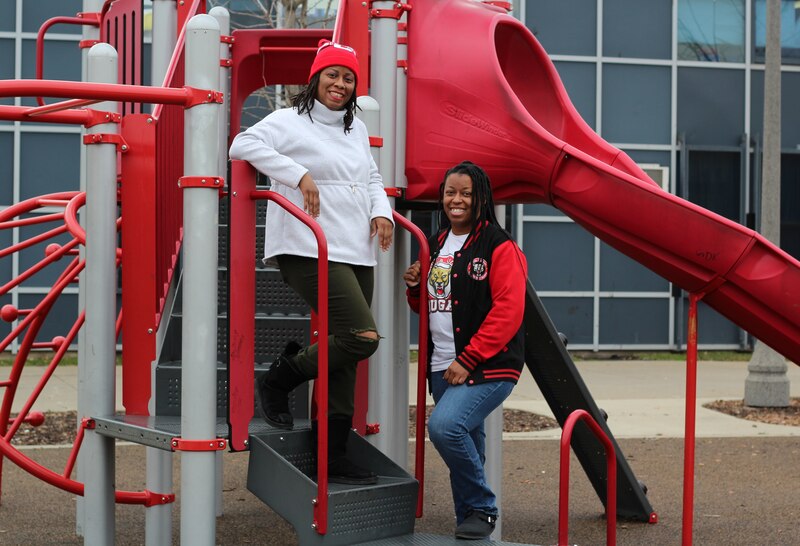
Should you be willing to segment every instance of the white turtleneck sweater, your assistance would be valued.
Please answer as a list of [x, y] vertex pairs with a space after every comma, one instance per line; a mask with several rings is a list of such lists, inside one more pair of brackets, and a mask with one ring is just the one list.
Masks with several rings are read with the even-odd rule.
[[[392, 221], [392, 210], [385, 193], [381, 177], [371, 155], [367, 129], [361, 119], [354, 119], [350, 133], [344, 133], [344, 110], [335, 111], [316, 101], [311, 113], [298, 114], [295, 108], [278, 109], [250, 128], [236, 136], [230, 149], [230, 159], [246, 160], [271, 179], [273, 189], [303, 209], [303, 196], [297, 185], [307, 171], [319, 187], [320, 213], [317, 219], [327, 239], [330, 261], [367, 266], [375, 266], [377, 238], [370, 239], [371, 219], [382, 216]], [[317, 243], [310, 229], [273, 202], [268, 202], [264, 260], [283, 254], [317, 258]]]

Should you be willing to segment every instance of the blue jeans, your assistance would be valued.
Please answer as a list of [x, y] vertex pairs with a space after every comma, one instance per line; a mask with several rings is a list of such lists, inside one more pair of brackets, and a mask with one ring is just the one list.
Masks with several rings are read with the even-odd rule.
[[490, 382], [469, 386], [465, 384], [454, 386], [447, 383], [443, 377], [444, 372], [432, 372], [431, 377], [431, 391], [436, 404], [428, 423], [429, 437], [450, 471], [450, 479], [457, 524], [461, 523], [471, 510], [478, 510], [494, 516], [498, 514], [495, 495], [487, 485], [484, 469], [485, 455], [484, 419], [505, 400], [512, 391], [514, 384], [506, 381]]

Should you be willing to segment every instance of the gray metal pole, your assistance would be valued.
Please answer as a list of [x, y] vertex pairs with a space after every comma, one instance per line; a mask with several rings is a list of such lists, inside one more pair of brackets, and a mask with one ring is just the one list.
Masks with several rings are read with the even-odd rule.
[[153, 0], [152, 13], [152, 51], [151, 80], [154, 85], [162, 85], [177, 41], [177, 6], [175, 0]]
[[[411, 235], [404, 229], [395, 230], [395, 240], [393, 252], [395, 258], [393, 276], [394, 282], [393, 307], [395, 311], [391, 335], [394, 340], [393, 376], [391, 382], [394, 391], [397, 395], [393, 412], [394, 420], [391, 424], [391, 430], [395, 431], [398, 451], [407, 454], [408, 439], [409, 349], [410, 342], [409, 331], [410, 311], [406, 299], [406, 285], [401, 279], [403, 274], [410, 263]], [[404, 68], [396, 67], [396, 76], [395, 156], [394, 185], [399, 188], [407, 188], [407, 181], [405, 176], [406, 110], [407, 95], [406, 88], [406, 74]], [[407, 45], [400, 42], [398, 37], [397, 52], [397, 59], [407, 59]], [[404, 467], [408, 467], [407, 459], [403, 458]], [[407, 15], [403, 15], [402, 21], [407, 21]]]
[[[220, 112], [219, 123], [218, 154], [218, 162], [217, 175], [227, 179], [228, 122], [229, 114], [228, 108], [222, 108]], [[215, 477], [216, 485], [216, 515], [220, 518], [223, 514], [223, 500], [222, 496], [223, 484], [223, 452], [217, 452]], [[230, 34], [230, 15], [227, 9], [218, 6], [211, 9], [208, 13], [217, 20], [221, 35], [226, 36]], [[230, 67], [220, 65], [218, 69], [219, 79], [218, 90], [222, 92], [225, 99], [225, 104], [229, 104], [230, 77]], [[230, 49], [227, 43], [219, 42], [219, 60], [230, 58]]]
[[[81, 392], [81, 386], [84, 382], [83, 372], [86, 368], [85, 361], [86, 350], [85, 339], [85, 327], [78, 332], [78, 391]], [[76, 532], [77, 536], [83, 536], [84, 520], [84, 498], [76, 495]], [[86, 146], [80, 146], [80, 191], [86, 191]], [[104, 0], [83, 0], [82, 9], [83, 13], [96, 13], [101, 11]], [[85, 295], [86, 284], [84, 271], [79, 274], [79, 284], [78, 309], [86, 309]], [[98, 40], [100, 35], [99, 27], [84, 25], [82, 29], [82, 40]], [[81, 49], [82, 72], [81, 77], [82, 81], [88, 81], [88, 48]], [[76, 478], [83, 483], [86, 474], [84, 468], [83, 457], [79, 456], [76, 467]], [[83, 400], [78, 396], [76, 407], [79, 419], [86, 416]], [[85, 212], [82, 208], [79, 212], [79, 220], [82, 227], [86, 229]], [[85, 249], [80, 246], [79, 253], [81, 259], [85, 259]], [[86, 134], [86, 130], [82, 128], [82, 134]]]
[[[217, 320], [218, 192], [202, 187], [189, 187], [183, 190], [184, 237], [183, 242], [184, 269], [183, 273], [182, 380], [181, 435], [183, 440], [213, 440], [216, 436], [216, 386]], [[216, 523], [215, 482], [215, 453], [211, 451], [184, 451], [181, 456], [181, 544], [191, 546], [215, 544]], [[209, 103], [192, 107], [185, 112], [185, 129], [184, 176], [213, 176], [218, 170], [219, 104]], [[186, 85], [198, 88], [215, 90], [219, 84], [219, 24], [211, 15], [197, 15], [188, 22], [186, 37]]]
[[[488, 485], [496, 495], [496, 505], [502, 510], [502, 481], [503, 473], [502, 469], [503, 463], [502, 435], [503, 429], [503, 406], [502, 404], [485, 419], [486, 443], [486, 459], [485, 470]], [[501, 225], [505, 228], [505, 205], [497, 205], [494, 210]], [[501, 518], [497, 520], [495, 528], [491, 535], [493, 540], [500, 540], [502, 533], [502, 511]]]
[[[396, 413], [400, 407], [407, 414], [406, 406], [408, 398], [407, 391], [400, 394], [392, 383], [399, 374], [394, 372], [398, 364], [395, 360], [397, 340], [391, 336], [395, 319], [395, 254], [391, 251], [379, 254], [373, 308], [378, 329], [384, 336], [377, 351], [370, 360], [370, 379], [369, 420], [383, 424], [381, 433], [369, 438], [371, 442], [400, 466], [405, 467], [407, 460], [407, 425], [399, 430], [392, 424], [398, 421]], [[395, 153], [397, 34], [397, 20], [393, 18], [377, 18], [372, 21], [372, 95], [380, 105], [379, 116], [383, 144], [378, 165], [387, 187], [395, 187]], [[394, 2], [379, 1], [372, 4], [375, 10], [394, 8]], [[388, 391], [392, 396], [387, 396], [387, 385], [393, 385]], [[374, 387], [383, 387], [383, 391], [376, 391]], [[395, 198], [390, 198], [393, 207]]]
[[[173, 458], [171, 452], [149, 447], [146, 450], [146, 488], [151, 491], [164, 492], [172, 491], [173, 476], [172, 467]], [[161, 505], [156, 505], [146, 508], [145, 515], [145, 545], [150, 546], [167, 546], [172, 544], [172, 503]]]
[[[228, 108], [222, 108], [220, 113], [219, 134], [219, 159], [218, 176], [227, 177], [228, 156], [227, 151], [229, 113]], [[230, 15], [227, 9], [218, 6], [211, 9], [208, 13], [216, 19], [219, 25], [221, 36], [229, 36], [231, 31], [230, 24]], [[219, 85], [218, 90], [223, 93], [225, 100], [225, 104], [229, 104], [230, 82], [230, 68], [225, 66], [219, 66]], [[230, 46], [226, 43], [220, 42], [219, 47], [219, 56], [220, 60], [230, 59]]]
[[[767, 0], [767, 39], [765, 57], [763, 169], [761, 196], [761, 233], [777, 246], [780, 242], [781, 132], [781, 48], [780, 41], [781, 19], [781, 0]], [[745, 384], [745, 404], [750, 406], [771, 407], [787, 407], [790, 402], [790, 388], [785, 357], [758, 340], [748, 367], [748, 374]]]
[[[156, 85], [162, 85], [177, 42], [177, 6], [175, 0], [153, 0], [152, 22], [152, 48], [151, 81]], [[163, 492], [172, 491], [173, 483], [173, 474], [172, 469], [173, 453], [156, 448], [146, 447], [146, 485], [149, 490]], [[172, 519], [173, 505], [171, 504], [157, 505], [147, 508], [145, 514], [145, 543], [149, 546], [158, 546], [172, 544]]]
[[[116, 337], [115, 332], [116, 306], [116, 278], [117, 152], [115, 143], [89, 144], [86, 151], [87, 163], [86, 214], [86, 298], [85, 343], [87, 351], [85, 358], [84, 382], [80, 393], [87, 416], [111, 416], [115, 410]], [[115, 473], [114, 440], [88, 429], [81, 451], [87, 471], [85, 477], [85, 514], [84, 543], [88, 545], [113, 544], [115, 531], [114, 516], [114, 477]], [[117, 53], [112, 46], [102, 43], [93, 46], [88, 53], [88, 75], [90, 81], [101, 83], [117, 83]], [[103, 123], [89, 129], [90, 134], [118, 133], [119, 124]], [[104, 102], [95, 106], [96, 110], [117, 112], [117, 103]]]

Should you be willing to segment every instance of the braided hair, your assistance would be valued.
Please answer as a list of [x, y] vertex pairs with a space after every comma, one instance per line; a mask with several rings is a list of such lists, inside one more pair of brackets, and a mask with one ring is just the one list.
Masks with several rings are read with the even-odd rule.
[[[320, 70], [311, 77], [308, 85], [291, 98], [292, 106], [296, 107], [299, 114], [307, 113], [313, 123], [311, 112], [315, 104], [316, 95], [320, 80]], [[345, 135], [351, 131], [357, 105], [356, 98], [357, 100], [355, 89], [352, 95], [342, 109], [346, 110], [344, 117], [344, 129]]]
[[473, 222], [473, 227], [480, 221], [486, 221], [497, 226], [501, 227], [496, 217], [490, 181], [488, 176], [482, 168], [469, 161], [463, 161], [447, 171], [439, 188], [438, 215], [439, 229], [450, 229], [450, 222], [444, 211], [443, 200], [446, 180], [452, 174], [460, 174], [469, 176], [472, 181], [472, 197], [471, 210]]

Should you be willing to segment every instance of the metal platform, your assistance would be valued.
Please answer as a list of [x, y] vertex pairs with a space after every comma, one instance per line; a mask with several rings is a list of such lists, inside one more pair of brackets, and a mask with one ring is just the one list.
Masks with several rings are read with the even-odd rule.
[[[180, 437], [181, 423], [181, 416], [155, 416], [115, 415], [102, 417], [93, 417], [96, 424], [96, 432], [102, 435], [160, 449], [171, 451], [172, 447], [171, 440]], [[260, 436], [288, 432], [270, 426], [261, 419], [257, 417], [250, 421], [249, 430], [250, 435], [256, 435]], [[216, 434], [217, 438], [227, 438], [229, 433], [227, 422], [222, 418], [217, 418]], [[295, 419], [295, 430], [310, 430], [310, 423], [308, 419]]]
[[534, 546], [502, 541], [480, 540], [472, 540], [466, 541], [450, 536], [444, 536], [421, 533], [386, 538], [378, 540], [353, 544], [353, 546], [463, 546], [467, 545], [474, 546]]

